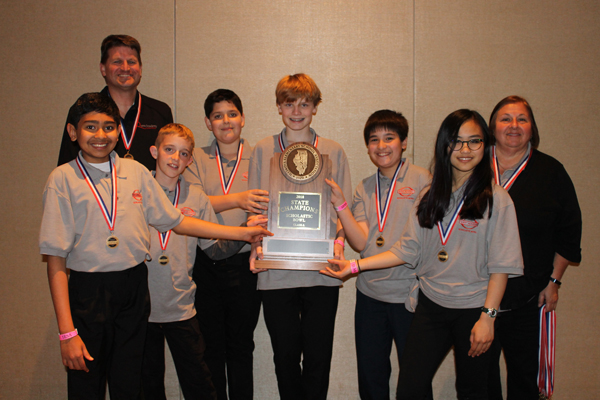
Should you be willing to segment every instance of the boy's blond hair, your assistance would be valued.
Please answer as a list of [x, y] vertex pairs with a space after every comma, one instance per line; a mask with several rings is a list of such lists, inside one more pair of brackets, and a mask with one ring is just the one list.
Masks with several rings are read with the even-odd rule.
[[285, 102], [294, 102], [299, 99], [305, 99], [311, 102], [316, 106], [322, 101], [320, 90], [312, 78], [304, 73], [298, 73], [300, 74], [288, 75], [281, 79], [277, 85], [276, 90], [276, 101], [277, 105], [283, 104]]
[[166, 125], [159, 130], [158, 135], [155, 142], [155, 145], [158, 149], [166, 136], [171, 135], [175, 135], [183, 138], [188, 141], [191, 146], [192, 151], [195, 147], [195, 142], [193, 134], [191, 130], [182, 124], [176, 123], [171, 123]]

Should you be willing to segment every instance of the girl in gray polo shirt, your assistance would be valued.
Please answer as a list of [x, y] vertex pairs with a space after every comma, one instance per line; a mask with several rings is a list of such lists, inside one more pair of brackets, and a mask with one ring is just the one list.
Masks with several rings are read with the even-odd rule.
[[433, 179], [430, 187], [426, 188], [405, 227], [401, 238], [389, 251], [360, 260], [329, 260], [341, 268], [338, 272], [328, 268], [321, 273], [340, 278], [366, 270], [386, 268], [400, 264], [414, 269], [418, 278], [406, 303], [407, 308], [416, 310], [402, 359], [397, 395], [398, 399], [424, 398], [428, 393], [435, 372], [451, 346], [455, 347], [456, 369], [458, 398], [487, 399], [487, 373], [489, 361], [488, 350], [494, 338], [494, 321], [509, 275], [523, 275], [523, 266], [515, 210], [509, 195], [499, 186], [493, 184], [490, 160], [490, 134], [484, 119], [475, 111], [462, 109], [451, 113], [442, 123], [436, 141]]

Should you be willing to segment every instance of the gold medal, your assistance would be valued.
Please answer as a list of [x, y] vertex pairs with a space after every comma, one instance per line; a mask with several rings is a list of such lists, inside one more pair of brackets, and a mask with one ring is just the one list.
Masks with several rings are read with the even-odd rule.
[[158, 260], [159, 264], [165, 266], [163, 265], [167, 265], [169, 262], [169, 257], [163, 254], [158, 258]]
[[134, 160], [132, 159], [134, 159], [133, 154], [132, 156], [129, 152], [129, 150], [124, 156], [123, 158], [128, 159]]
[[112, 235], [107, 238], [106, 243], [107, 247], [111, 248], [115, 248], [118, 247], [119, 243], [119, 241], [117, 237], [113, 235]]
[[447, 261], [449, 257], [448, 253], [444, 250], [442, 250], [438, 253], [438, 257], [439, 261], [444, 262], [446, 262]]
[[378, 247], [382, 247], [385, 243], [384, 237], [380, 236], [376, 239], [376, 244]]

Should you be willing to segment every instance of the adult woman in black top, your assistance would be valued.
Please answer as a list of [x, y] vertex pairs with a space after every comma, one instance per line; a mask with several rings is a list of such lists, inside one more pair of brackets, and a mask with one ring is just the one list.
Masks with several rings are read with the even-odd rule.
[[[525, 270], [523, 276], [509, 280], [502, 302], [496, 328], [495, 353], [499, 359], [500, 349], [504, 349], [508, 375], [507, 384], [507, 400], [538, 399], [537, 371], [538, 373], [539, 308], [546, 303], [546, 311], [555, 311], [559, 297], [558, 290], [564, 273], [569, 263], [580, 263], [581, 214], [574, 186], [563, 165], [553, 158], [537, 150], [540, 139], [532, 109], [526, 100], [518, 96], [509, 96], [500, 101], [491, 113], [489, 124], [495, 144], [492, 160], [496, 182], [506, 188], [515, 203]], [[502, 399], [499, 369], [494, 362], [489, 381], [489, 399]]]

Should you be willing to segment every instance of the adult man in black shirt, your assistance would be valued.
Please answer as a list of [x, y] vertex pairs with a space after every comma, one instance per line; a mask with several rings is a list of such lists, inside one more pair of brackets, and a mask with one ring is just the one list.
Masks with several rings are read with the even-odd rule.
[[[155, 160], [151, 155], [149, 149], [154, 143], [159, 130], [165, 125], [173, 122], [172, 112], [167, 104], [140, 94], [137, 90], [142, 74], [141, 46], [135, 38], [125, 35], [110, 35], [103, 40], [101, 47], [100, 71], [107, 85], [101, 92], [111, 97], [119, 107], [121, 118], [122, 136], [114, 149], [120, 157], [134, 158], [151, 170], [155, 170]], [[69, 122], [67, 117], [59, 155], [58, 166], [75, 159], [79, 151], [78, 143], [70, 140], [66, 127]]]

